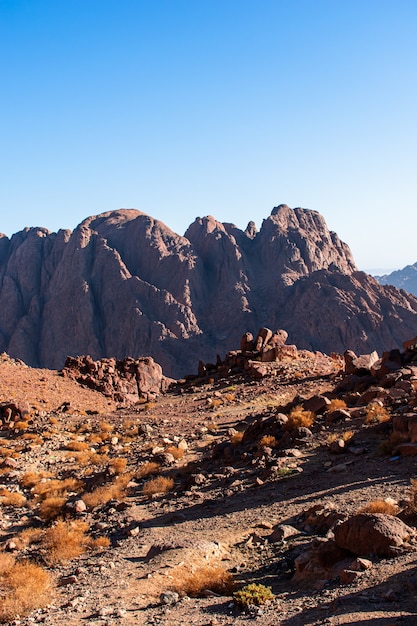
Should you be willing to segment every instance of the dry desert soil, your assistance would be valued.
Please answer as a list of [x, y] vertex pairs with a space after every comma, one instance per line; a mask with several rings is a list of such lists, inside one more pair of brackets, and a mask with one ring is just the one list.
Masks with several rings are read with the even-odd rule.
[[[47, 588], [36, 598], [36, 586], [26, 586], [34, 604], [24, 604], [25, 590], [13, 591], [5, 566], [0, 565], [0, 611], [4, 622], [18, 625], [43, 624], [48, 626], [223, 625], [258, 623], [264, 626], [350, 625], [387, 626], [417, 624], [416, 554], [412, 543], [395, 557], [365, 555], [370, 569], [355, 570], [356, 555], [348, 555], [342, 566], [355, 575], [345, 581], [340, 569], [305, 567], [299, 564], [311, 545], [332, 536], [319, 522], [331, 514], [349, 516], [375, 501], [386, 500], [413, 529], [416, 521], [408, 505], [417, 457], [383, 454], [380, 442], [386, 440], [390, 422], [366, 423], [363, 411], [348, 409], [344, 419], [334, 422], [319, 414], [310, 429], [280, 446], [261, 427], [288, 406], [318, 394], [331, 394], [343, 374], [337, 371], [318, 372], [311, 363], [270, 366], [270, 375], [256, 381], [241, 376], [177, 385], [152, 401], [121, 407], [96, 392], [84, 388], [54, 371], [33, 369], [2, 354], [0, 361], [0, 401], [22, 407], [22, 418], [2, 425], [0, 459], [0, 559], [35, 564], [49, 575]], [[241, 607], [234, 601], [232, 592], [252, 583], [267, 585], [274, 597], [264, 604]], [[61, 545], [53, 542], [51, 529], [62, 529]], [[347, 444], [335, 453], [330, 443], [345, 438]], [[242, 433], [252, 426], [253, 435], [245, 440]], [[282, 524], [294, 528], [286, 538]], [[161, 480], [154, 490], [151, 483], [156, 477]]]

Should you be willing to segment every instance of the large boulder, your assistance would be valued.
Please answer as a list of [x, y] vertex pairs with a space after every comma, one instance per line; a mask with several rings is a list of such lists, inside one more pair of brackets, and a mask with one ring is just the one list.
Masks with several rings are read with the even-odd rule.
[[410, 548], [409, 540], [415, 537], [415, 531], [396, 517], [390, 515], [379, 513], [372, 514], [360, 513], [349, 518], [334, 528], [334, 539], [337, 546], [360, 556], [365, 556], [371, 554], [389, 557], [396, 556], [402, 552], [406, 547]]

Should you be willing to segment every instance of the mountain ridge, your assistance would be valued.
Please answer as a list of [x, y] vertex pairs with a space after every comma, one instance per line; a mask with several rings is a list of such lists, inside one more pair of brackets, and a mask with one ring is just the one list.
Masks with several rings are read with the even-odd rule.
[[182, 237], [141, 210], [123, 209], [88, 217], [72, 231], [62, 229], [54, 234], [43, 228], [27, 228], [9, 238], [0, 236], [0, 349], [32, 365], [60, 369], [68, 355], [90, 354], [94, 359], [110, 356], [120, 358], [151, 355], [162, 367], [167, 375], [177, 377], [195, 370], [198, 360], [210, 361], [239, 343], [242, 334], [264, 326], [287, 329], [290, 341], [302, 348], [327, 351], [351, 348], [358, 352], [391, 349], [417, 333], [417, 298], [385, 286], [358, 270], [348, 246], [329, 230], [323, 217], [318, 212], [281, 205], [274, 208], [259, 230], [250, 222], [245, 231], [209, 216], [195, 219]]

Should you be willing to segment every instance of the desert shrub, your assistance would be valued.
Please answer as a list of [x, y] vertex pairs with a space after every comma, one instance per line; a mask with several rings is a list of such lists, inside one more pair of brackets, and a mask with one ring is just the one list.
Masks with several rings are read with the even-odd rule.
[[93, 465], [98, 466], [107, 464], [108, 460], [107, 456], [103, 454], [99, 454], [90, 450], [86, 451], [80, 452], [75, 455], [75, 459], [76, 463], [82, 467]]
[[184, 457], [184, 449], [180, 448], [176, 446], [168, 446], [165, 450], [166, 454], [171, 454], [174, 458], [174, 459], [178, 460]]
[[288, 421], [284, 424], [283, 429], [286, 430], [292, 430], [301, 427], [305, 427], [309, 428], [313, 423], [316, 417], [314, 413], [310, 411], [303, 409], [301, 405], [300, 405], [292, 409], [288, 417]]
[[135, 475], [135, 477], [139, 479], [144, 478], [148, 476], [153, 475], [158, 473], [160, 469], [160, 464], [156, 462], [146, 462], [140, 466]]
[[145, 482], [143, 489], [143, 495], [150, 495], [161, 494], [166, 493], [172, 489], [174, 485], [174, 479], [160, 476]]
[[375, 500], [368, 503], [361, 508], [357, 513], [382, 513], [390, 515], [395, 516], [399, 513], [399, 508], [395, 502], [388, 500], [384, 500]]
[[88, 538], [85, 533], [88, 529], [88, 524], [73, 521], [68, 523], [61, 520], [52, 527], [47, 529], [44, 536], [44, 544], [46, 548], [45, 561], [48, 565], [52, 566], [63, 563], [82, 554], [85, 550], [88, 543]]
[[230, 595], [234, 588], [234, 579], [232, 574], [220, 566], [207, 566], [196, 567], [191, 573], [189, 569], [184, 567], [176, 570], [175, 575], [175, 588], [178, 592], [183, 593], [191, 597], [199, 597], [206, 589], [221, 595]]
[[54, 477], [51, 472], [27, 472], [22, 475], [19, 481], [20, 486], [24, 488], [32, 488], [40, 482], [41, 480]]
[[73, 478], [68, 478], [62, 480], [56, 479], [48, 480], [44, 482], [40, 482], [33, 487], [33, 494], [41, 499], [51, 498], [50, 497], [63, 495], [72, 492], [78, 493], [83, 487], [83, 481]]
[[56, 519], [61, 514], [64, 507], [67, 501], [67, 498], [60, 496], [51, 496], [42, 501], [39, 508], [39, 514], [42, 519], [49, 521]]
[[347, 442], [353, 437], [354, 433], [353, 431], [349, 430], [347, 431], [342, 432], [344, 433], [333, 433], [328, 435], [326, 439], [326, 444], [330, 444], [341, 439], [342, 440], [346, 443]]
[[88, 508], [92, 508], [106, 503], [112, 500], [119, 500], [123, 499], [126, 493], [127, 485], [131, 479], [131, 474], [127, 474], [118, 477], [113, 482], [98, 487], [90, 493], [85, 493], [83, 496], [83, 500]]
[[2, 596], [0, 606], [0, 620], [2, 623], [9, 622], [18, 616], [23, 616], [40, 607], [47, 603], [51, 597], [52, 582], [49, 573], [39, 566], [27, 561], [23, 561], [19, 563], [11, 563], [0, 573], [0, 584], [2, 591]]
[[30, 527], [23, 530], [14, 537], [14, 540], [19, 550], [22, 550], [33, 544], [40, 542], [43, 536], [43, 529]]
[[108, 548], [111, 544], [110, 540], [106, 537], [103, 536], [92, 539], [91, 537], [88, 541], [88, 547], [91, 549], [95, 549]]
[[274, 436], [270, 435], [265, 435], [263, 436], [262, 436], [258, 443], [258, 448], [268, 447], [273, 448], [276, 446], [277, 442], [276, 438]]
[[126, 470], [127, 464], [127, 459], [122, 457], [117, 457], [119, 458], [115, 458], [110, 461], [109, 465], [116, 474], [121, 474]]
[[331, 399], [330, 404], [326, 407], [326, 411], [331, 412], [338, 410], [343, 410], [347, 409], [347, 405], [345, 401], [341, 399], [337, 398], [333, 398], [335, 399]]
[[236, 400], [236, 395], [233, 393], [226, 393], [225, 395], [224, 393], [224, 397], [228, 402], [232, 402]]
[[108, 433], [114, 430], [114, 426], [108, 422], [106, 422], [104, 421], [99, 424], [99, 430], [101, 430], [103, 432]]
[[0, 503], [4, 506], [12, 506], [17, 508], [25, 506], [27, 501], [24, 495], [18, 492], [12, 492], [4, 488], [0, 490]]
[[243, 431], [237, 431], [230, 436], [230, 441], [232, 445], [236, 446], [240, 445], [243, 439], [244, 433]]
[[103, 435], [98, 433], [92, 433], [87, 436], [87, 441], [92, 444], [101, 444], [103, 441]]
[[38, 435], [34, 433], [24, 433], [21, 438], [26, 441], [29, 441], [33, 444], [40, 445], [43, 443], [43, 439]]
[[72, 451], [76, 451], [80, 452], [81, 451], [88, 450], [90, 446], [89, 445], [88, 443], [80, 441], [69, 441], [65, 446], [66, 449]]
[[260, 584], [252, 583], [245, 586], [233, 594], [233, 598], [236, 604], [242, 608], [246, 608], [252, 605], [259, 606], [274, 599], [274, 595], [270, 587]]
[[376, 424], [385, 422], [390, 419], [390, 415], [387, 409], [378, 402], [372, 402], [367, 406], [366, 411], [365, 420], [365, 424]]
[[23, 420], [21, 421], [17, 421], [14, 425], [14, 429], [17, 430], [26, 430], [28, 427], [29, 429], [29, 424], [27, 421], [23, 421]]

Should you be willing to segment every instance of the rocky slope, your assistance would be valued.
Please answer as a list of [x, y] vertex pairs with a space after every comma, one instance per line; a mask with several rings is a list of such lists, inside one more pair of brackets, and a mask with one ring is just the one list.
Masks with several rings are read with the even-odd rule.
[[385, 275], [375, 277], [378, 282], [382, 285], [393, 285], [399, 289], [403, 289], [417, 296], [417, 263], [414, 264], [404, 267], [404, 268]]
[[280, 205], [274, 209], [258, 231], [252, 222], [244, 232], [231, 224], [220, 223], [210, 216], [196, 219], [183, 238], [146, 214], [133, 210], [120, 210], [88, 218], [73, 231], [50, 232], [41, 228], [25, 229], [10, 238], [0, 235], [0, 349], [33, 365], [58, 369], [63, 367], [67, 355], [89, 354], [94, 358], [152, 356], [169, 376], [177, 377], [194, 370], [199, 356], [209, 362], [238, 343], [243, 332], [265, 326], [288, 329], [290, 343], [296, 343], [300, 348], [343, 351], [347, 346], [360, 352], [393, 348], [417, 332], [417, 299], [393, 288], [380, 286], [376, 280], [357, 270], [348, 247], [329, 231], [322, 216], [314, 211]]
[[[343, 358], [304, 351], [285, 344], [285, 331], [275, 335], [263, 328], [252, 342], [248, 337], [214, 369], [176, 384], [151, 402], [138, 401], [117, 408], [105, 397], [53, 371], [32, 369], [2, 354], [0, 360], [0, 509], [0, 622], [23, 626], [39, 623], [49, 626], [163, 625], [238, 626], [254, 622], [268, 626], [415, 625], [416, 619], [417, 482], [413, 479], [417, 449], [417, 337], [404, 343], [404, 351], [393, 351], [376, 360], [376, 354], [357, 356], [348, 351]], [[257, 605], [253, 586], [268, 586], [269, 601]], [[272, 343], [279, 352], [276, 361], [264, 362]]]

